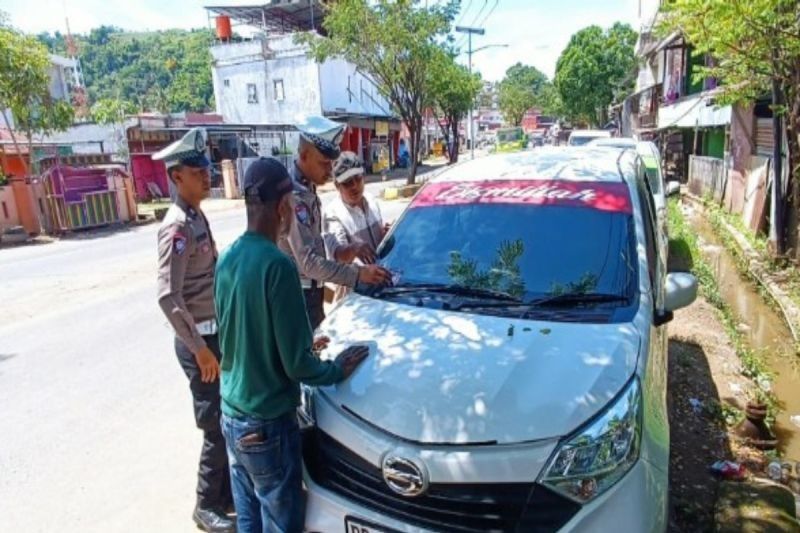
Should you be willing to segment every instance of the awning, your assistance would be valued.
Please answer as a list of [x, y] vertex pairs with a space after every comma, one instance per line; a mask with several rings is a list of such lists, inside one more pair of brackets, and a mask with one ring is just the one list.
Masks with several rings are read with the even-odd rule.
[[679, 31], [674, 31], [662, 40], [654, 42], [649, 45], [642, 51], [641, 55], [645, 57], [658, 52], [662, 50], [670, 45], [683, 36]]
[[711, 127], [728, 125], [731, 123], [732, 109], [730, 105], [718, 106], [713, 103], [713, 94], [705, 94], [697, 95], [668, 106], [660, 107], [658, 115], [658, 129], [679, 128]]

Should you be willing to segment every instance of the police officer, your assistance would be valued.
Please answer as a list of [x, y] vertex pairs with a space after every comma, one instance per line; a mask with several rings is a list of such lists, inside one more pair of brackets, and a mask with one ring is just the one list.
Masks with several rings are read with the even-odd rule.
[[344, 125], [320, 116], [310, 116], [296, 125], [300, 135], [297, 160], [289, 170], [293, 183], [293, 194], [295, 217], [287, 234], [281, 237], [279, 244], [281, 249], [294, 260], [299, 270], [308, 314], [313, 330], [324, 320], [324, 283], [328, 282], [353, 288], [359, 282], [370, 284], [389, 284], [391, 279], [390, 272], [376, 265], [360, 265], [339, 263], [326, 257], [322, 229], [321, 203], [315, 189], [331, 178], [333, 163], [340, 154], [339, 144], [343, 133]]
[[213, 297], [214, 272], [217, 258], [217, 251], [208, 222], [200, 207], [200, 202], [208, 196], [210, 189], [209, 162], [205, 154], [206, 139], [204, 130], [195, 127], [179, 140], [154, 155], [153, 160], [164, 160], [170, 178], [177, 191], [176, 201], [169, 209], [158, 232], [159, 271], [158, 276], [158, 303], [175, 331], [175, 349], [180, 365], [187, 376], [192, 394], [196, 425], [205, 433], [199, 464], [196, 505], [192, 518], [200, 529], [210, 532], [235, 532], [234, 522], [224, 514], [232, 502], [226, 447], [220, 426], [219, 364], [220, 357]]

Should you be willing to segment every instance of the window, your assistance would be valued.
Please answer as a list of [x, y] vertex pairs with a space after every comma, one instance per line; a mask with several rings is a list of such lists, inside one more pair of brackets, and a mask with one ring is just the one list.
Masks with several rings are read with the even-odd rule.
[[274, 101], [284, 101], [285, 97], [283, 79], [277, 79], [273, 81], [274, 95]]
[[253, 104], [258, 103], [258, 98], [256, 86], [255, 84], [247, 84], [247, 93], [248, 103]]
[[230, 80], [228, 79], [224, 79], [223, 81], [223, 85], [226, 87], [230, 87]]

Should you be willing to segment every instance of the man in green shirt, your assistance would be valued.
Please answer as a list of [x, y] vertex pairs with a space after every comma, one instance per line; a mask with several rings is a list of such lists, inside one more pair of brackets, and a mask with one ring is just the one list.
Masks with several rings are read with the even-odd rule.
[[222, 425], [228, 451], [238, 533], [254, 533], [264, 531], [301, 532], [304, 524], [305, 507], [302, 491], [302, 473], [300, 439], [296, 410], [300, 402], [300, 382], [311, 385], [330, 385], [345, 380], [368, 354], [368, 348], [361, 346], [350, 347], [339, 355], [335, 362], [318, 360], [312, 349], [313, 339], [297, 269], [292, 261], [275, 244], [280, 234], [286, 231], [294, 214], [291, 196], [292, 181], [285, 167], [276, 159], [262, 158], [249, 166], [244, 178], [247, 230], [219, 258], [216, 269], [215, 298], [222, 356], [221, 367]]

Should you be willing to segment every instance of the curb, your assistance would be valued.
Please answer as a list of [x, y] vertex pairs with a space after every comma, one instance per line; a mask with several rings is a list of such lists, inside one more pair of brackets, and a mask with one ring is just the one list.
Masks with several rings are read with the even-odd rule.
[[[769, 279], [768, 273], [761, 263], [761, 256], [738, 230], [722, 219], [719, 224], [733, 240], [747, 267], [747, 272], [761, 286], [780, 309], [780, 313], [791, 333], [795, 344], [800, 340], [800, 309], [777, 283]], [[707, 209], [703, 200], [688, 192], [682, 192], [682, 196], [688, 199], [702, 210], [707, 218]]]

